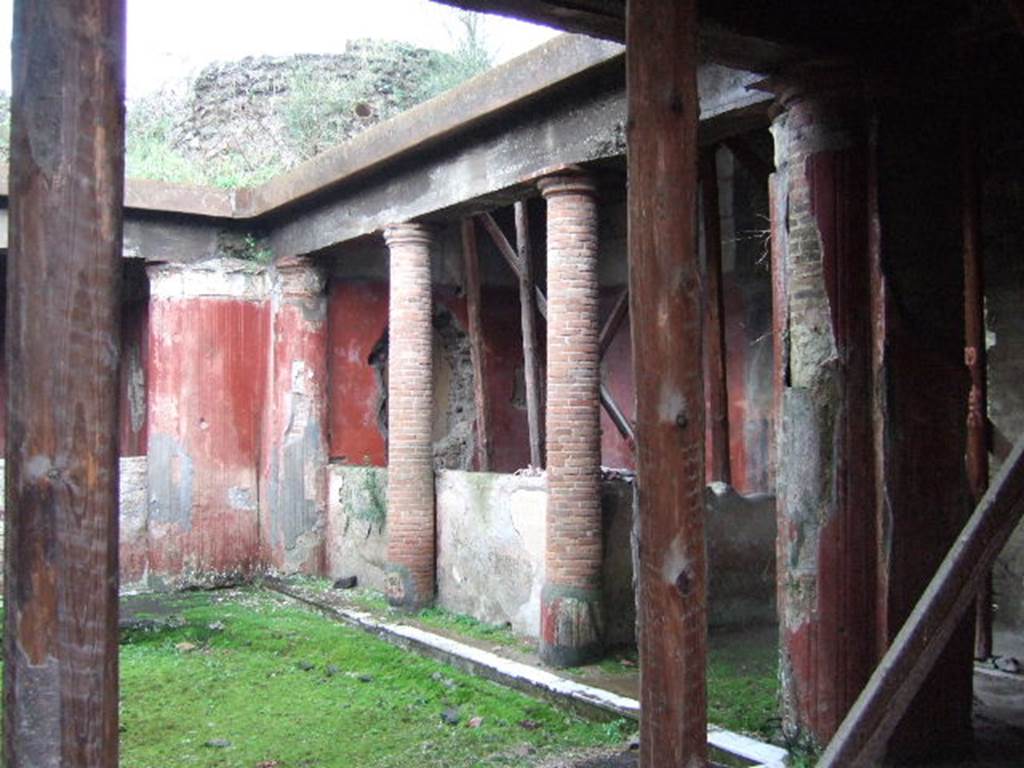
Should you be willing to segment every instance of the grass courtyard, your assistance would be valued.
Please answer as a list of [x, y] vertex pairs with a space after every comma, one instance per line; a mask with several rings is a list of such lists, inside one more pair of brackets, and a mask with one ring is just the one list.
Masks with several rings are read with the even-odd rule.
[[228, 592], [202, 592], [159, 598], [128, 598], [123, 607], [134, 623], [122, 633], [121, 670], [121, 765], [127, 768], [174, 768], [178, 766], [222, 766], [226, 768], [308, 768], [332, 766], [532, 766], [545, 757], [590, 747], [620, 745], [636, 727], [625, 721], [593, 722], [438, 663], [402, 651], [365, 634], [337, 624], [282, 597], [255, 588]]
[[[616, 752], [636, 730], [637, 724], [626, 720], [594, 721], [394, 647], [377, 638], [338, 623], [277, 592], [253, 587], [233, 590], [132, 596], [122, 599], [121, 664], [121, 765], [127, 768], [221, 767], [226, 768], [298, 768], [416, 766], [548, 766], [551, 758], [597, 750]], [[709, 717], [715, 724], [763, 738], [774, 736], [777, 689], [774, 646], [762, 634], [740, 633], [711, 643], [708, 673]], [[527, 647], [508, 631], [432, 608], [416, 618], [423, 626], [500, 646]], [[568, 671], [583, 682], [620, 688], [629, 696], [637, 673], [635, 651], [622, 651], [591, 667]], [[357, 600], [379, 611], [387, 611], [381, 599], [363, 595]]]

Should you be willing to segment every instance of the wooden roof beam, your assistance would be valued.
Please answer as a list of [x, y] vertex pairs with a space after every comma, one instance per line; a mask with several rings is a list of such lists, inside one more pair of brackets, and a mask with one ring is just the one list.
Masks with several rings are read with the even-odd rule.
[[[439, 3], [468, 10], [495, 14], [549, 26], [567, 31], [619, 42], [625, 42], [625, 0], [433, 0]], [[761, 73], [769, 72], [782, 64], [801, 57], [803, 53], [790, 46], [761, 38], [738, 34], [715, 23], [705, 21], [700, 24], [699, 42], [702, 60]], [[1019, 4], [1024, 0], [1010, 0]]]

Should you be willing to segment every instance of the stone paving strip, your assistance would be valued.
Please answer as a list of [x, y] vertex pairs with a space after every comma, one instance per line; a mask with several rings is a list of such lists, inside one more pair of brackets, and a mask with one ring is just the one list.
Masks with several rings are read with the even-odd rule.
[[[640, 708], [637, 700], [564, 678], [549, 671], [503, 657], [497, 654], [412, 626], [381, 621], [368, 612], [330, 605], [304, 590], [297, 590], [279, 581], [268, 579], [263, 582], [267, 588], [308, 605], [345, 624], [363, 630], [399, 647], [446, 663], [466, 672], [569, 707], [585, 716], [607, 718], [611, 715], [638, 720]], [[784, 749], [709, 724], [708, 731], [708, 744], [724, 758], [743, 761], [733, 764], [762, 768], [783, 768], [788, 754]]]

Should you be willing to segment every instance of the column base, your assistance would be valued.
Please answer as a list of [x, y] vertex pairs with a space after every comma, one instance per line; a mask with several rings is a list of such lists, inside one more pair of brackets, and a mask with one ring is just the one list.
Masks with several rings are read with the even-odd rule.
[[604, 628], [600, 591], [595, 589], [584, 589], [547, 584], [542, 588], [541, 603], [541, 627], [539, 647], [540, 658], [546, 664], [559, 668], [578, 666], [599, 660], [604, 654], [603, 632]]
[[433, 594], [425, 595], [417, 586], [411, 571], [404, 564], [387, 564], [386, 573], [386, 598], [389, 606], [406, 611], [413, 612], [432, 606], [434, 598]]

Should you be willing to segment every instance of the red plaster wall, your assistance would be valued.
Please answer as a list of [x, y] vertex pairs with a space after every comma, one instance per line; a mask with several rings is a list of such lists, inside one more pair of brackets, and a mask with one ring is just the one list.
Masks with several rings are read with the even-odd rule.
[[386, 444], [378, 425], [380, 390], [375, 371], [369, 363], [370, 353], [387, 331], [389, 297], [387, 281], [347, 281], [334, 279], [330, 281], [328, 311], [328, 418], [330, 458], [350, 464], [380, 466], [386, 466]]
[[[380, 394], [376, 374], [369, 362], [370, 353], [386, 332], [388, 319], [388, 286], [386, 281], [345, 280], [335, 279], [330, 283], [328, 313], [329, 441], [331, 459], [351, 464], [386, 466], [386, 445], [377, 423]], [[516, 387], [522, 376], [522, 349], [518, 293], [515, 289], [485, 286], [482, 292], [485, 362], [485, 373], [488, 383], [492, 440], [492, 471], [511, 472], [529, 463], [528, 431], [525, 407], [514, 403]], [[434, 305], [447, 308], [464, 331], [467, 324], [465, 299], [451, 289], [441, 287], [434, 290]], [[434, 407], [446, 407], [442, 402]]]
[[[632, 350], [628, 319], [623, 323], [605, 354], [602, 364], [602, 381], [608, 388], [622, 411], [630, 421], [635, 420], [635, 390], [632, 363]], [[635, 457], [633, 449], [620, 433], [602, 406], [601, 414], [602, 466], [622, 469], [635, 470]], [[601, 305], [601, 320], [607, 317], [620, 293], [621, 287], [602, 290]]]
[[[257, 460], [267, 375], [267, 302], [228, 299], [152, 299], [150, 311], [150, 340], [148, 361], [150, 450], [149, 455], [150, 494], [162, 493], [152, 485], [169, 472], [172, 490], [161, 497], [165, 503], [179, 489], [182, 467], [191, 464], [191, 496], [183, 500], [187, 508], [176, 511], [185, 521], [153, 520], [150, 525], [149, 566], [154, 573], [178, 574], [187, 569], [207, 573], [246, 571], [257, 564], [259, 551], [257, 509]], [[153, 449], [154, 441], [175, 441], [185, 458], [174, 458], [161, 467]], [[249, 495], [245, 502], [239, 502], [239, 493]]]
[[[523, 360], [520, 305], [518, 299], [518, 289], [484, 286], [482, 290], [482, 321], [485, 351], [485, 374], [488, 384], [490, 403], [490, 430], [492, 437], [492, 472], [511, 472], [527, 466], [530, 460], [528, 423], [525, 402], [515, 403], [517, 388], [524, 397]], [[538, 323], [541, 335], [544, 328], [543, 323]], [[538, 344], [543, 350], [543, 335]]]
[[[326, 553], [321, 537], [314, 533], [326, 518], [326, 477], [323, 471], [326, 444], [324, 415], [327, 387], [326, 329], [323, 297], [310, 288], [308, 293], [287, 289], [269, 310], [271, 359], [268, 363], [269, 383], [263, 422], [261, 509], [261, 540], [263, 561], [284, 572], [323, 573]], [[320, 543], [299, 545], [303, 535]], [[301, 456], [301, 466], [295, 466], [294, 455]]]

